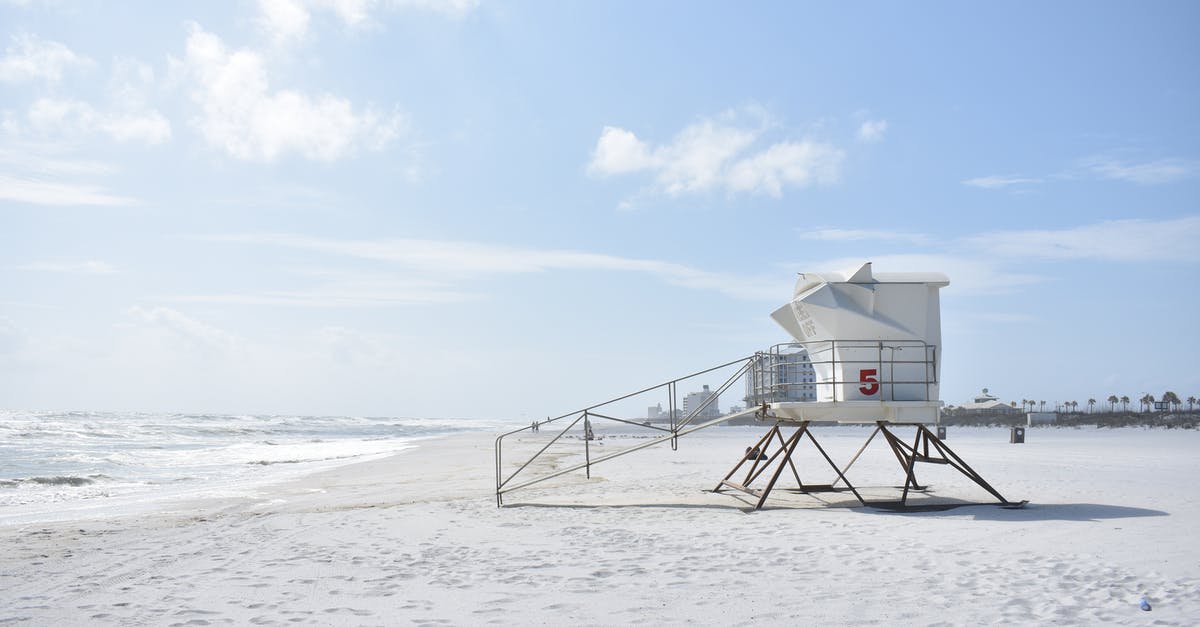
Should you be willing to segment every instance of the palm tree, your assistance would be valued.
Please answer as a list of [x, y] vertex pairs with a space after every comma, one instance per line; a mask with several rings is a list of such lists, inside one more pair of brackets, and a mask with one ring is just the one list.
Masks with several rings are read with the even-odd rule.
[[1077, 414], [1078, 402], [1073, 400], [1070, 403], [1072, 412]]
[[1115, 395], [1111, 395], [1106, 399], [1110, 404], [1110, 413], [1115, 411], [1115, 405], [1120, 399]]
[[1029, 403], [1028, 399], [1022, 399], [1021, 404], [1022, 402], [1022, 412], [1027, 411], [1026, 407]]
[[1123, 411], [1127, 412], [1130, 401], [1130, 398], [1126, 395], [1122, 395], [1119, 399], [1123, 406]]
[[1192, 411], [1193, 407], [1197, 401], [1196, 397], [1190, 396], [1185, 400], [1188, 404], [1188, 412]]
[[1162, 398], [1162, 402], [1168, 403], [1170, 408], [1177, 410], [1181, 402], [1177, 394], [1172, 391], [1168, 391], [1163, 394]]
[[1144, 408], [1143, 411], [1149, 411], [1152, 407], [1155, 399], [1151, 394], [1146, 394], [1139, 398], [1140, 407]]
[[1087, 402], [1088, 409], [1088, 413], [1091, 414], [1095, 405], [1097, 401], [1093, 398], [1089, 398]]
[[1040, 405], [1040, 411], [1044, 412], [1045, 405], [1046, 401], [1042, 400], [1043, 401], [1039, 401]]

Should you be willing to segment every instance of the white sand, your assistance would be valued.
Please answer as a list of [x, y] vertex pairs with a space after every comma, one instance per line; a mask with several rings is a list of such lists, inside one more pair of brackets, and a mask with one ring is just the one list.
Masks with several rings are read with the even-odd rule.
[[[507, 497], [504, 509], [495, 507], [492, 437], [478, 435], [435, 441], [388, 459], [354, 465], [265, 490], [260, 497], [192, 504], [187, 509], [102, 519], [0, 527], [0, 624], [412, 624], [740, 624], [753, 621], [771, 624], [1197, 624], [1200, 620], [1200, 455], [1200, 432], [1030, 429], [1026, 445], [1008, 445], [1006, 429], [951, 429], [947, 441], [1008, 498], [1032, 501], [1023, 511], [981, 506], [914, 514], [824, 505], [816, 498], [782, 492], [773, 508], [746, 514], [744, 499], [707, 493], [763, 428], [714, 428], [681, 439], [679, 452], [657, 447], [593, 467], [593, 480], [570, 476]], [[850, 475], [868, 496], [897, 495], [888, 486], [902, 482], [895, 459], [878, 441]], [[990, 501], [988, 494], [941, 466], [918, 468], [936, 498]], [[836, 459], [847, 460], [869, 431], [842, 427], [818, 432]], [[801, 471], [828, 482], [830, 472], [806, 456]], [[629, 444], [611, 436], [597, 450]], [[1144, 594], [1154, 608], [1148, 613], [1137, 606]], [[824, 500], [842, 502], [846, 495], [824, 495]]]

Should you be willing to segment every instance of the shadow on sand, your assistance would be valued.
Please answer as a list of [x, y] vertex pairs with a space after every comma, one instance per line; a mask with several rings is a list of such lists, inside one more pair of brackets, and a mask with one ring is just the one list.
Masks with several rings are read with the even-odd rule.
[[746, 510], [734, 503], [726, 504], [696, 504], [663, 502], [659, 503], [621, 503], [599, 504], [575, 503], [530, 502], [503, 503], [502, 509], [531, 508], [568, 509], [590, 510], [609, 509], [697, 509], [720, 510]]
[[[1028, 504], [1020, 508], [1008, 508], [996, 503], [984, 503], [944, 500], [935, 504], [917, 505], [902, 509], [886, 503], [877, 503], [861, 506], [856, 503], [810, 503], [800, 506], [767, 505], [766, 510], [794, 509], [798, 510], [848, 509], [857, 513], [876, 515], [928, 516], [968, 516], [974, 519], [1005, 522], [1064, 521], [1094, 522], [1118, 519], [1169, 516], [1169, 512], [1126, 506], [1084, 503], [1054, 504]], [[734, 497], [729, 503], [709, 504], [659, 502], [655, 503], [613, 503], [607, 504], [523, 502], [505, 503], [503, 508], [600, 509], [704, 509], [716, 511], [738, 510], [748, 513], [753, 512], [753, 502]]]
[[1117, 505], [1082, 503], [1052, 504], [1028, 504], [1018, 509], [1007, 508], [996, 503], [977, 503], [957, 502], [911, 508], [906, 510], [887, 507], [871, 506], [854, 509], [860, 513], [877, 514], [971, 516], [975, 519], [1010, 522], [1051, 521], [1066, 521], [1097, 522], [1103, 520], [1146, 517], [1169, 516], [1168, 512], [1150, 509]]

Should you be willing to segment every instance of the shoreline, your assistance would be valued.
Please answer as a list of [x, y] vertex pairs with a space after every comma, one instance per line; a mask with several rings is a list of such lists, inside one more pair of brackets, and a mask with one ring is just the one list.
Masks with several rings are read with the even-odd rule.
[[66, 524], [96, 519], [120, 518], [130, 516], [152, 516], [159, 513], [183, 511], [213, 503], [254, 501], [262, 498], [276, 488], [305, 481], [309, 478], [362, 464], [368, 464], [406, 453], [422, 446], [425, 442], [449, 436], [419, 436], [401, 439], [400, 448], [387, 452], [367, 453], [350, 457], [315, 460], [299, 464], [283, 463], [264, 465], [280, 467], [264, 477], [233, 477], [212, 481], [201, 479], [182, 479], [112, 496], [100, 496], [39, 502], [0, 507], [0, 529], [12, 526]]

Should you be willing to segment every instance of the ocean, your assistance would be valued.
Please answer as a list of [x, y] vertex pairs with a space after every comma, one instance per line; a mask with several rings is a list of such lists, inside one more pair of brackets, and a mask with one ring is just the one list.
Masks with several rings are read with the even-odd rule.
[[0, 410], [0, 524], [69, 519], [75, 516], [125, 513], [165, 501], [242, 495], [260, 485], [397, 452], [419, 445], [420, 439], [462, 432], [501, 428], [497, 421], [359, 417], [80, 412], [31, 412]]

